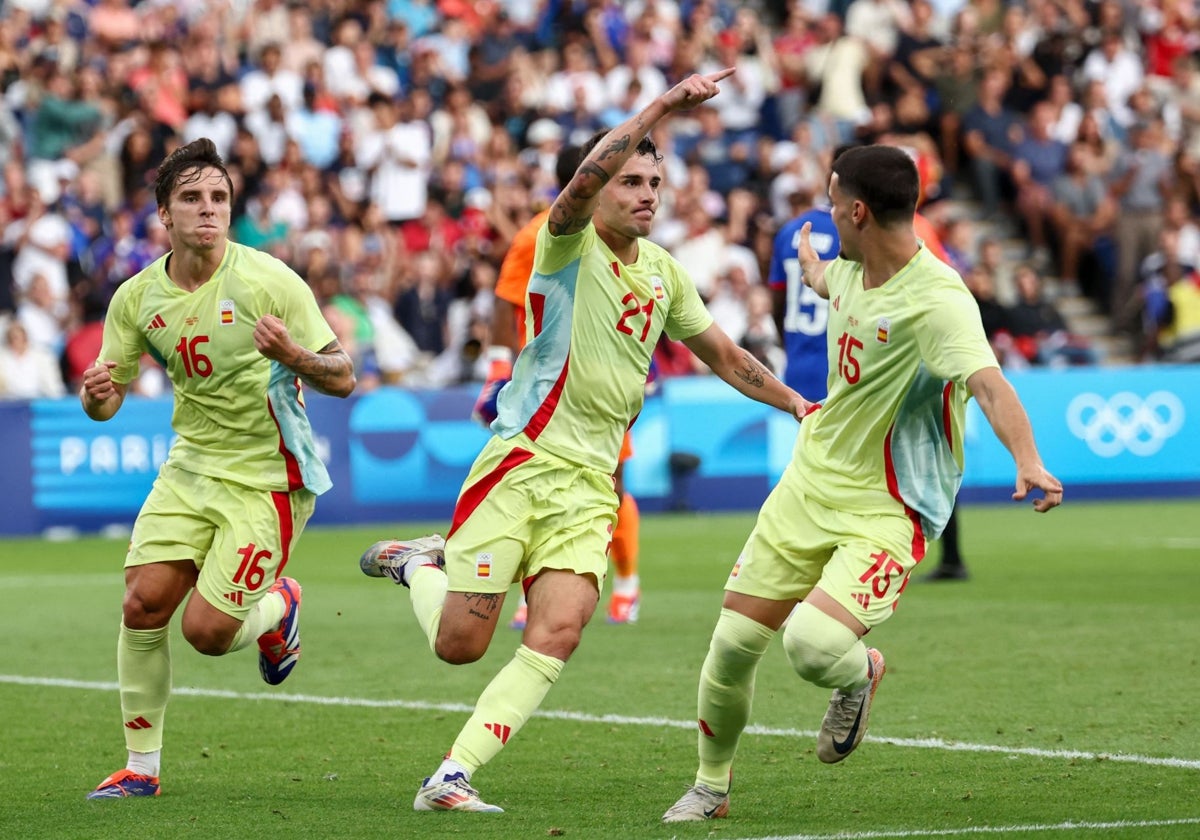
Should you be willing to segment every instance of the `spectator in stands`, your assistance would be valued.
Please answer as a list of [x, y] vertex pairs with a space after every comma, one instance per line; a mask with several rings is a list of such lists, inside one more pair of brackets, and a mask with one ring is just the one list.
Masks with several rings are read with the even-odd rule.
[[343, 128], [343, 120], [335, 109], [317, 107], [318, 89], [313, 83], [305, 83], [303, 90], [303, 105], [286, 116], [285, 123], [287, 136], [298, 143], [304, 160], [318, 169], [327, 169], [337, 158], [339, 141]]
[[738, 341], [739, 345], [752, 353], [757, 360], [778, 376], [784, 368], [786, 357], [773, 314], [773, 303], [770, 291], [764, 286], [760, 284], [751, 286], [746, 291], [746, 327]]
[[394, 318], [386, 275], [367, 261], [355, 266], [348, 286], [350, 291], [335, 296], [327, 308], [336, 310], [349, 320], [345, 330], [353, 337], [357, 351], [376, 377], [386, 381], [401, 381], [417, 367], [419, 351], [412, 339]]
[[447, 347], [446, 319], [451, 297], [442, 284], [442, 263], [437, 254], [426, 250], [413, 258], [413, 284], [399, 295], [395, 305], [395, 318], [412, 338], [421, 352], [435, 356], [443, 352]]
[[102, 124], [103, 114], [98, 102], [81, 100], [77, 83], [71, 75], [54, 67], [49, 70], [44, 91], [34, 105], [26, 134], [25, 150], [30, 160], [52, 163], [75, 152], [97, 134]]
[[1017, 303], [1008, 311], [1008, 326], [1016, 348], [1031, 364], [1056, 367], [1073, 364], [1093, 364], [1098, 360], [1095, 351], [1086, 340], [1071, 333], [1063, 317], [1054, 304], [1044, 297], [1041, 276], [1034, 267], [1028, 264], [1017, 267], [1015, 278], [1018, 295]]
[[901, 0], [855, 0], [850, 3], [845, 16], [845, 31], [847, 36], [860, 40], [868, 49], [869, 60], [864, 76], [864, 86], [870, 96], [877, 97], [882, 92], [886, 72], [896, 52], [901, 32], [911, 30], [913, 16], [909, 5]]
[[674, 250], [673, 255], [687, 271], [701, 297], [708, 301], [715, 293], [719, 275], [724, 259], [727, 244], [724, 234], [715, 224], [711, 213], [702, 203], [697, 202], [682, 207], [680, 214], [688, 226], [683, 240]]
[[278, 96], [286, 113], [301, 106], [303, 102], [303, 81], [300, 75], [281, 66], [281, 48], [278, 43], [270, 42], [263, 46], [257, 60], [257, 65], [242, 77], [240, 83], [242, 105], [247, 114], [265, 109], [272, 96]]
[[623, 101], [629, 91], [631, 83], [637, 81], [636, 97], [624, 104], [625, 108], [635, 113], [640, 111], [652, 100], [667, 90], [668, 86], [666, 78], [662, 71], [651, 62], [652, 43], [646, 38], [634, 35], [627, 43], [623, 61], [612, 68], [606, 73], [604, 78], [609, 105]]
[[16, 252], [12, 267], [14, 288], [19, 295], [26, 293], [35, 276], [42, 276], [48, 283], [57, 311], [65, 309], [69, 293], [67, 262], [71, 252], [71, 229], [66, 220], [52, 208], [48, 207], [37, 190], [32, 191], [27, 214], [11, 223], [5, 234], [5, 239], [14, 243]]
[[738, 133], [727, 130], [718, 111], [707, 104], [696, 110], [695, 117], [700, 129], [698, 134], [679, 136], [679, 151], [688, 163], [698, 163], [707, 171], [709, 182], [713, 189], [723, 194], [743, 185], [749, 176], [751, 140]]
[[1053, 183], [1051, 216], [1057, 245], [1060, 294], [1072, 296], [1084, 291], [1107, 307], [1111, 291], [1111, 280], [1105, 266], [1097, 256], [1111, 232], [1116, 206], [1102, 178], [1091, 171], [1090, 160], [1092, 153], [1084, 141], [1072, 144], [1068, 150], [1066, 169]]
[[65, 337], [64, 329], [69, 309], [56, 300], [45, 275], [35, 274], [16, 309], [16, 319], [25, 328], [27, 340], [31, 346], [46, 351], [56, 358], [63, 348]]
[[1180, 231], [1173, 227], [1164, 227], [1159, 236], [1159, 247], [1143, 260], [1139, 269], [1140, 289], [1144, 300], [1143, 323], [1144, 343], [1139, 349], [1139, 357], [1143, 359], [1171, 356], [1175, 361], [1200, 360], [1200, 341], [1195, 333], [1198, 326], [1196, 301], [1197, 270], [1200, 266], [1189, 256], [1182, 252]]
[[965, 283], [978, 305], [985, 334], [992, 345], [999, 361], [1007, 367], [1006, 355], [1011, 346], [1010, 337], [1009, 309], [999, 302], [996, 296], [995, 284], [991, 273], [982, 265], [976, 265], [962, 277]]
[[283, 100], [276, 94], [272, 94], [262, 109], [252, 110], [243, 119], [243, 126], [253, 135], [258, 147], [262, 160], [268, 168], [278, 167], [283, 162], [285, 147], [289, 137]]
[[1162, 318], [1158, 323], [1157, 340], [1163, 362], [1192, 363], [1200, 362], [1200, 274], [1193, 271], [1175, 279], [1167, 289], [1167, 306]]
[[979, 84], [976, 73], [978, 57], [972, 49], [961, 44], [950, 45], [941, 55], [935, 55], [936, 74], [933, 79], [933, 88], [940, 104], [937, 131], [945, 172], [952, 177], [957, 177], [963, 156], [961, 146], [964, 119], [973, 109], [977, 101]]
[[287, 3], [287, 14], [286, 37], [280, 39], [281, 47], [281, 66], [284, 70], [303, 75], [311, 62], [322, 62], [327, 46], [314, 36], [312, 9], [301, 3]]
[[272, 203], [277, 194], [277, 189], [265, 181], [259, 187], [258, 193], [248, 200], [245, 213], [234, 224], [231, 230], [230, 238], [241, 244], [279, 256], [285, 252], [287, 246], [288, 228], [284, 222], [271, 216]]
[[976, 262], [976, 234], [975, 227], [967, 216], [959, 216], [947, 220], [943, 227], [941, 240], [945, 261], [965, 278], [974, 270]]
[[47, 350], [30, 343], [26, 329], [22, 323], [14, 320], [8, 324], [3, 345], [0, 349], [0, 399], [58, 398], [65, 394], [65, 389], [55, 356]]
[[1139, 264], [1156, 248], [1163, 225], [1163, 211], [1172, 187], [1171, 179], [1172, 173], [1171, 161], [1164, 150], [1160, 123], [1142, 123], [1131, 127], [1131, 147], [1119, 156], [1109, 186], [1117, 204], [1116, 234], [1117, 270], [1113, 295], [1110, 303], [1114, 330], [1136, 337], [1140, 329], [1140, 315], [1142, 296], [1137, 289]]
[[983, 219], [994, 219], [1002, 208], [1002, 202], [1010, 200], [1015, 195], [1011, 174], [1013, 146], [1019, 140], [1018, 117], [1004, 106], [1003, 101], [1010, 84], [1008, 73], [999, 67], [986, 70], [979, 86], [977, 103], [963, 116], [963, 149], [969, 162], [977, 195], [982, 205]]
[[762, 108], [768, 94], [774, 86], [774, 78], [769, 67], [765, 65], [759, 47], [769, 48], [769, 40], [762, 36], [763, 29], [756, 16], [750, 11], [752, 38], [746, 38], [738, 28], [728, 28], [717, 35], [713, 54], [700, 62], [697, 72], [707, 74], [728, 67], [735, 67], [736, 71], [706, 107], [717, 115], [720, 123], [729, 134], [731, 145], [744, 144], [748, 147], [754, 143], [760, 131]]
[[870, 52], [862, 41], [843, 33], [841, 20], [837, 14], [830, 12], [821, 16], [815, 26], [817, 41], [805, 54], [805, 67], [810, 106], [817, 116], [831, 121], [834, 135], [830, 140], [830, 146], [852, 140], [854, 127], [866, 119], [869, 111], [864, 90], [865, 76], [870, 65]]
[[1080, 76], [1085, 81], [1102, 83], [1105, 89], [1107, 104], [1116, 120], [1123, 128], [1132, 125], [1134, 119], [1128, 103], [1131, 95], [1142, 86], [1144, 71], [1141, 58], [1126, 46], [1121, 29], [1108, 29], [1103, 32], [1099, 47], [1089, 53], [1080, 68]]
[[103, 321], [109, 300], [99, 291], [87, 290], [74, 306], [77, 313], [74, 326], [68, 330], [60, 361], [62, 376], [68, 390], [75, 391], [81, 386], [84, 372], [93, 365], [101, 350], [103, 337]]
[[380, 206], [389, 223], [398, 224], [420, 217], [425, 211], [432, 149], [429, 128], [425, 123], [414, 118], [412, 101], [406, 99], [397, 104], [385, 96], [373, 92], [368, 101], [374, 123], [357, 138], [355, 153], [356, 162], [370, 173], [370, 198]]
[[1044, 101], [1034, 105], [1026, 122], [1022, 139], [1013, 146], [1011, 175], [1016, 191], [1016, 204], [1027, 237], [1031, 255], [1044, 268], [1049, 266], [1050, 259], [1048, 230], [1053, 214], [1053, 184], [1066, 173], [1067, 165], [1067, 145], [1051, 136], [1054, 114], [1053, 104]]
[[190, 113], [182, 129], [181, 136], [185, 143], [207, 136], [212, 140], [223, 157], [228, 156], [237, 134], [237, 120], [233, 115], [219, 106], [217, 90], [205, 87], [198, 87], [191, 91], [189, 99]]

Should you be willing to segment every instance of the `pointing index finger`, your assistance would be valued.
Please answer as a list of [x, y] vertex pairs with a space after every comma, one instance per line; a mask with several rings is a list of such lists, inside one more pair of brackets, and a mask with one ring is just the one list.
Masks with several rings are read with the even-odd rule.
[[724, 69], [707, 75], [706, 78], [714, 83], [722, 80], [733, 74], [737, 68], [734, 67], [729, 67]]

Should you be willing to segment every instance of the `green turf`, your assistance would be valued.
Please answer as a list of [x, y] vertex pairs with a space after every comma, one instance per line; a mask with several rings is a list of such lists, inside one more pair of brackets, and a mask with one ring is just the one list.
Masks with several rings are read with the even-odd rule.
[[504, 815], [416, 814], [411, 796], [451, 743], [478, 693], [518, 644], [517, 634], [501, 629], [489, 654], [477, 665], [455, 668], [435, 661], [415, 623], [403, 589], [361, 576], [355, 559], [362, 546], [392, 531], [416, 535], [416, 527], [308, 531], [288, 570], [304, 583], [304, 659], [284, 686], [270, 689], [259, 680], [253, 653], [204, 658], [173, 635], [176, 694], [168, 711], [162, 797], [151, 801], [85, 802], [85, 793], [124, 760], [115, 672], [115, 638], [120, 615], [122, 542], [89, 539], [65, 543], [0, 541], [0, 706], [4, 711], [0, 838], [240, 838], [261, 835], [301, 838], [696, 838], [961, 836], [989, 827], [1009, 837], [1194, 838], [1200, 836], [1200, 727], [1196, 597], [1200, 580], [1200, 502], [1070, 505], [1041, 517], [1022, 506], [970, 507], [961, 513], [964, 551], [973, 577], [965, 583], [925, 583], [914, 577], [895, 616], [869, 636], [889, 661], [865, 743], [851, 759], [830, 768], [816, 761], [813, 738], [828, 697], [794, 677], [776, 641], [760, 668], [752, 731], [741, 742], [730, 820], [666, 827], [658, 819], [693, 777], [696, 680], [720, 601], [722, 582], [753, 520], [748, 515], [644, 517], [642, 537], [643, 620], [626, 628], [594, 622], [543, 709], [571, 715], [535, 718], [474, 781], [488, 800], [507, 808]]

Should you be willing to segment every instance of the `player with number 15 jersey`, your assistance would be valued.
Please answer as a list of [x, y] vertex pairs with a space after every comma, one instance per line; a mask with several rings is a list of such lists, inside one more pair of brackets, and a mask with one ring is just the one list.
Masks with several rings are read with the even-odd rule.
[[822, 260], [833, 260], [838, 254], [840, 245], [837, 230], [828, 209], [824, 207], [813, 207], [785, 224], [775, 236], [767, 281], [776, 294], [776, 309], [783, 315], [780, 319], [786, 356], [786, 366], [783, 373], [785, 383], [811, 401], [820, 401], [826, 397], [828, 388], [828, 370], [826, 336], [829, 303], [803, 282], [798, 255], [800, 231], [805, 223], [811, 223], [810, 243]]

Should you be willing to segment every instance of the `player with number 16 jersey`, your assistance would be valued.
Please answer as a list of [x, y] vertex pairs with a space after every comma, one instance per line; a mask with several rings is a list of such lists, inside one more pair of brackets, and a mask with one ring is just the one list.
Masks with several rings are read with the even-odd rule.
[[317, 454], [296, 374], [278, 362], [265, 359], [251, 339], [258, 319], [267, 313], [283, 320], [295, 342], [316, 353], [336, 339], [304, 281], [280, 260], [254, 249], [229, 241], [224, 258], [211, 279], [192, 293], [179, 288], [166, 274], [166, 255], [117, 288], [106, 319], [101, 358], [114, 360], [113, 381], [128, 383], [136, 377], [142, 352], [148, 352], [165, 367], [174, 389], [173, 429], [178, 435], [166, 463], [189, 471], [234, 481], [259, 490], [290, 491], [303, 487], [319, 496], [331, 487], [329, 476]]

